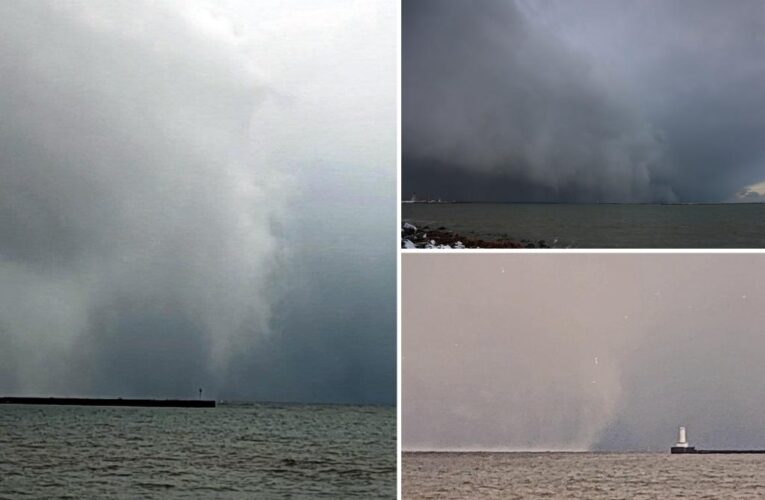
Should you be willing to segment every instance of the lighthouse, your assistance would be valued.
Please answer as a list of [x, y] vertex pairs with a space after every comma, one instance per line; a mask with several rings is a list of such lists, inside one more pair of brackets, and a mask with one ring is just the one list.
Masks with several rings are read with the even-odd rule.
[[671, 454], [765, 454], [765, 450], [745, 449], [716, 449], [715, 450], [701, 449], [697, 450], [694, 446], [690, 446], [687, 440], [686, 429], [684, 426], [680, 426], [678, 430], [678, 439], [676, 443], [670, 450]]
[[686, 429], [684, 426], [680, 426], [678, 430], [678, 438], [677, 442], [671, 449], [671, 453], [675, 454], [692, 453], [697, 453], [695, 447], [690, 446], [687, 440]]
[[679, 429], [678, 436], [678, 440], [674, 447], [677, 447], [688, 448], [688, 443], [686, 437], [686, 429], [684, 426], [680, 426]]

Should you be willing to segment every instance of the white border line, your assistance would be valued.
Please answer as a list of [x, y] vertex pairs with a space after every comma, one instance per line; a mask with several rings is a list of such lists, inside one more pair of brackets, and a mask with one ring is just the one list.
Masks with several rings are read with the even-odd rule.
[[615, 249], [593, 248], [581, 248], [565, 249], [561, 248], [541, 249], [407, 249], [401, 249], [402, 201], [402, 104], [401, 99], [402, 63], [402, 2], [396, 2], [398, 10], [398, 25], [396, 31], [398, 52], [397, 67], [397, 191], [397, 223], [395, 228], [397, 249], [396, 269], [397, 317], [397, 401], [396, 405], [397, 425], [397, 498], [403, 498], [402, 481], [402, 360], [402, 298], [401, 294], [402, 284], [401, 261], [403, 255], [431, 254], [436, 255], [460, 255], [473, 256], [493, 254], [511, 255], [520, 254], [537, 254], [541, 255], [562, 254], [765, 254], [765, 248], [737, 248], [733, 249], [707, 248], [682, 248], [678, 249], [664, 248], [623, 248]]
[[534, 249], [489, 248], [485, 249], [399, 249], [399, 254], [413, 255], [418, 254], [463, 254], [467, 255], [488, 254], [504, 254], [508, 255], [517, 254], [761, 254], [765, 253], [765, 249], [748, 248], [742, 249], [700, 249], [696, 248], [690, 249], [658, 249], [654, 248], [646, 249], [635, 248], [623, 249], [608, 249], [586, 248], [564, 249], [560, 248], [548, 249]]
[[401, 101], [401, 90], [402, 72], [401, 67], [402, 55], [402, 2], [396, 1], [397, 7], [397, 26], [396, 30], [397, 66], [396, 72], [397, 88], [397, 128], [396, 135], [397, 161], [396, 174], [397, 192], [396, 196], [397, 212], [395, 231], [395, 239], [397, 248], [396, 263], [396, 299], [397, 303], [396, 336], [396, 378], [397, 390], [396, 415], [397, 443], [396, 448], [397, 458], [397, 498], [401, 499], [403, 495], [402, 486], [402, 394], [401, 386], [402, 376], [401, 371], [402, 347], [401, 334], [401, 260], [402, 256], [399, 250], [401, 244], [402, 192], [401, 181], [402, 175], [402, 144], [401, 121], [402, 110]]

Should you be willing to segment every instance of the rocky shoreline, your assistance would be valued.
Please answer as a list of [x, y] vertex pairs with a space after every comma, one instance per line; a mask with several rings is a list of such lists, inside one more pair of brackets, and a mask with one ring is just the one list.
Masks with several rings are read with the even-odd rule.
[[426, 225], [419, 228], [408, 222], [403, 222], [401, 230], [401, 249], [469, 249], [492, 248], [550, 248], [545, 241], [532, 242], [528, 240], [515, 241], [507, 239], [488, 240], [466, 237], [450, 231], [442, 226], [434, 229]]

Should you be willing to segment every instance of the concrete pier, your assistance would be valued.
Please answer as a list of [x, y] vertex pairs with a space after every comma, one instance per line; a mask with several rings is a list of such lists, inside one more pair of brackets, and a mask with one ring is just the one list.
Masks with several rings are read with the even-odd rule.
[[58, 405], [81, 406], [116, 406], [139, 407], [170, 407], [193, 408], [215, 408], [217, 403], [213, 400], [166, 400], [144, 399], [100, 398], [73, 398], [47, 397], [0, 397], [0, 404], [31, 405]]
[[709, 450], [697, 449], [693, 447], [681, 448], [675, 447], [671, 447], [671, 454], [765, 454], [765, 450], [727, 450], [723, 449], [717, 450]]
[[671, 447], [670, 452], [672, 454], [765, 454], [765, 450], [726, 450], [722, 449], [718, 450], [709, 450], [697, 449], [694, 447], [688, 445], [686, 429], [684, 426], [680, 426], [678, 431], [678, 440], [675, 446]]

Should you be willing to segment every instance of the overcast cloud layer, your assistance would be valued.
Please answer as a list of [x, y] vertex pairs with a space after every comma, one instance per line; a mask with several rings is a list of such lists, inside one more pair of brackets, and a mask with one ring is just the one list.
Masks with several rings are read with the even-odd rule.
[[691, 442], [701, 448], [765, 448], [765, 399], [762, 325], [765, 318], [765, 260], [762, 255], [699, 254], [501, 255], [406, 255], [402, 259], [402, 428], [404, 449], [559, 450], [667, 450], [676, 440], [678, 425], [687, 425]]
[[403, 145], [403, 191], [406, 198], [413, 192], [449, 199], [516, 201], [692, 202], [761, 201], [765, 176], [765, 111], [761, 105], [765, 97], [765, 60], [765, 4], [758, 0], [649, 0], [638, 2], [615, 2], [607, 0], [488, 0], [480, 2], [453, 0], [406, 0], [403, 11], [402, 109]]
[[388, 229], [395, 216], [395, 7], [384, 1], [139, 1], [123, 2], [57, 1], [22, 2], [0, 0], [0, 285], [0, 393], [189, 397], [201, 386], [209, 397], [301, 401], [393, 402], [395, 398], [395, 243]]

